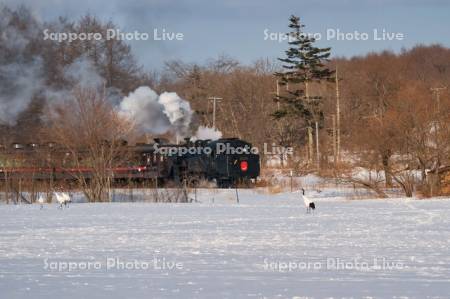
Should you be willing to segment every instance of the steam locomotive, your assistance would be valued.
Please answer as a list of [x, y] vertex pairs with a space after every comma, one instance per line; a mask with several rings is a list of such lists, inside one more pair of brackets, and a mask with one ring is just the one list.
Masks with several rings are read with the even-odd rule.
[[[250, 143], [236, 138], [213, 140], [198, 140], [194, 142], [187, 139], [181, 144], [169, 144], [157, 139], [151, 144], [122, 145], [122, 152], [127, 158], [118, 166], [108, 169], [114, 182], [156, 182], [159, 186], [170, 183], [180, 184], [186, 182], [195, 184], [203, 180], [216, 182], [218, 186], [224, 188], [234, 186], [239, 183], [248, 184], [260, 175], [260, 161], [258, 153], [254, 151]], [[25, 146], [20, 144], [13, 144], [11, 148], [0, 147], [0, 182], [10, 179], [46, 181], [69, 181], [81, 176], [87, 180], [93, 177], [95, 169], [86, 162], [81, 162], [74, 164], [70, 157], [71, 153], [54, 143], [43, 144], [45, 145], [31, 144]]]

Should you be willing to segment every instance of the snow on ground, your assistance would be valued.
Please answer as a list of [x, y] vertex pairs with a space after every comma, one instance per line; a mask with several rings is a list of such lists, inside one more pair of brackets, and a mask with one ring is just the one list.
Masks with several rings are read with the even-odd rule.
[[316, 215], [307, 215], [297, 192], [272, 195], [254, 190], [239, 190], [240, 204], [236, 203], [235, 190], [198, 190], [199, 202], [190, 204], [136, 203], [73, 204], [67, 209], [58, 209], [56, 204], [46, 206], [41, 210], [39, 205], [0, 205], [0, 298], [343, 298], [449, 298], [450, 290], [450, 199], [419, 200], [398, 199], [380, 200], [347, 200], [343, 197], [327, 197], [331, 192], [310, 192], [317, 205]]

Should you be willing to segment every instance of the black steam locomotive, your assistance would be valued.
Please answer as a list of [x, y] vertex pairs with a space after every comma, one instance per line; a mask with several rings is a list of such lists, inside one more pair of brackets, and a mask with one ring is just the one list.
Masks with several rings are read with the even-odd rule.
[[260, 168], [259, 155], [253, 151], [251, 144], [242, 140], [233, 138], [229, 139], [220, 139], [215, 141], [201, 140], [194, 142], [186, 142], [186, 144], [174, 148], [170, 145], [154, 146], [155, 151], [166, 159], [169, 170], [166, 177], [175, 181], [185, 178], [190, 178], [196, 180], [205, 179], [209, 181], [216, 181], [219, 187], [227, 187], [232, 186], [239, 182], [247, 183], [252, 179], [256, 179], [260, 173]]
[[[181, 144], [173, 144], [165, 143], [158, 139], [153, 144], [138, 144], [133, 146], [123, 145], [128, 159], [122, 165], [109, 169], [115, 182], [149, 182], [154, 181], [161, 185], [169, 182], [179, 184], [186, 182], [194, 184], [202, 180], [215, 181], [219, 187], [229, 187], [241, 183], [247, 184], [258, 177], [260, 173], [260, 165], [259, 156], [248, 142], [235, 138], [212, 140], [198, 140], [194, 142], [187, 140]], [[55, 181], [64, 180], [68, 181], [80, 176], [88, 179], [92, 176], [94, 171], [89, 165], [75, 166], [65, 162], [70, 154], [56, 144], [51, 143], [44, 145], [32, 144], [25, 146], [16, 143], [10, 148], [0, 148], [0, 170], [0, 181], [10, 179], [50, 180]], [[46, 158], [44, 164], [36, 165], [37, 156]]]

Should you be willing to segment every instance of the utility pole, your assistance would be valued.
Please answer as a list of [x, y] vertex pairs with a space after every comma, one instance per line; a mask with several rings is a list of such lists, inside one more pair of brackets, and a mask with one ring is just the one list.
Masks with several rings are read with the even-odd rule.
[[222, 98], [213, 96], [214, 97], [209, 97], [208, 99], [213, 101], [213, 128], [216, 129], [216, 102], [222, 100]]
[[341, 161], [340, 160], [340, 147], [341, 143], [340, 128], [340, 96], [339, 87], [338, 70], [338, 66], [336, 65], [336, 114], [336, 136], [333, 138], [337, 138], [336, 151], [337, 162]]
[[333, 139], [333, 150], [334, 164], [336, 168], [337, 160], [337, 151], [336, 128], [336, 115], [332, 115], [332, 129], [333, 135], [332, 133]]
[[433, 92], [432, 93], [436, 95], [437, 107], [436, 119], [434, 121], [435, 136], [436, 150], [437, 163], [436, 168], [437, 170], [440, 166], [440, 151], [439, 136], [438, 132], [440, 124], [437, 123], [440, 122], [440, 92], [447, 89], [447, 87], [437, 87], [429, 89]]
[[277, 108], [279, 111], [280, 107], [279, 94], [280, 94], [279, 85], [279, 81], [277, 78], [276, 83], [276, 88], [277, 104]]
[[316, 139], [316, 148], [317, 170], [320, 170], [320, 159], [319, 142], [319, 128], [318, 121], [315, 121], [315, 125]]
[[[286, 80], [286, 91], [289, 91], [289, 80]], [[288, 77], [287, 79], [289, 79]]]
[[[313, 146], [312, 127], [310, 122], [308, 125], [308, 151], [309, 163], [312, 163], [313, 161]], [[305, 84], [305, 95], [306, 101], [308, 105], [310, 104], [309, 99], [309, 94], [308, 81], [306, 81]]]

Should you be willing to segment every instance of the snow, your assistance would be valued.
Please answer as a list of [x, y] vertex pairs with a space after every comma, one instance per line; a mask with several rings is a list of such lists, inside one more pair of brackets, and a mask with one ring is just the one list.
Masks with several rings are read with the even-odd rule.
[[[348, 200], [337, 191], [308, 191], [307, 195], [317, 204], [315, 215], [307, 215], [299, 193], [269, 194], [260, 190], [239, 190], [240, 203], [236, 203], [235, 190], [198, 190], [198, 203], [184, 204], [144, 203], [74, 203], [68, 208], [58, 209], [56, 204], [47, 205], [41, 210], [39, 205], [0, 205], [0, 298], [344, 298], [447, 298], [450, 293], [450, 200], [446, 198], [427, 200], [404, 199], [370, 200]], [[117, 259], [131, 267], [125, 269], [111, 263]], [[57, 270], [71, 263], [71, 269]]]

